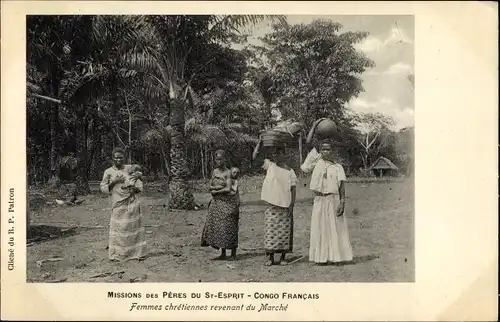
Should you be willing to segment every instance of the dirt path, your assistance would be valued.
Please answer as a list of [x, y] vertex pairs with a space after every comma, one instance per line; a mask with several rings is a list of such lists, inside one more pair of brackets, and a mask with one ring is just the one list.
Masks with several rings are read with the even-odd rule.
[[[112, 263], [108, 261], [106, 248], [108, 235], [109, 209], [108, 199], [100, 196], [90, 196], [81, 206], [44, 208], [42, 212], [33, 214], [33, 223], [58, 223], [62, 226], [103, 226], [95, 229], [78, 228], [69, 236], [47, 241], [28, 247], [28, 281], [39, 282], [58, 280], [70, 282], [270, 282], [278, 281], [283, 282], [409, 282], [414, 280], [413, 217], [413, 189], [406, 183], [351, 184], [347, 186], [348, 201], [346, 210], [355, 258], [353, 265], [339, 266], [315, 266], [307, 261], [309, 237], [310, 213], [313, 205], [306, 188], [301, 188], [298, 194], [301, 200], [297, 204], [295, 212], [294, 252], [292, 258], [305, 257], [294, 264], [283, 267], [264, 267], [264, 256], [260, 249], [264, 230], [263, 214], [265, 206], [258, 202], [260, 196], [257, 191], [243, 195], [240, 224], [240, 243], [239, 256], [236, 262], [215, 262], [210, 259], [217, 255], [216, 251], [210, 248], [199, 247], [200, 237], [206, 214], [206, 210], [183, 212], [166, 210], [164, 197], [158, 193], [147, 193], [143, 200], [149, 256], [144, 262]], [[36, 261], [50, 258], [63, 258], [59, 261], [47, 262], [40, 265]], [[208, 201], [207, 194], [199, 194], [197, 200]]]

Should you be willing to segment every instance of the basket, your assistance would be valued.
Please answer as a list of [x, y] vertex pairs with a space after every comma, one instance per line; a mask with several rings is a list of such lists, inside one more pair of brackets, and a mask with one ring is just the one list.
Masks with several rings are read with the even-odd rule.
[[289, 147], [294, 148], [298, 147], [298, 143], [300, 136], [297, 135], [293, 136], [288, 133], [270, 130], [261, 134], [263, 145], [265, 147]]

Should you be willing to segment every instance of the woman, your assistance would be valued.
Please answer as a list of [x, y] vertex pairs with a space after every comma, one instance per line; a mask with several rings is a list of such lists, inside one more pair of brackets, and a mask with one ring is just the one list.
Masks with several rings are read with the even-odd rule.
[[231, 249], [230, 260], [236, 260], [236, 252], [238, 245], [239, 217], [239, 193], [231, 193], [232, 182], [231, 173], [226, 164], [226, 153], [222, 149], [215, 152], [215, 163], [216, 167], [212, 173], [212, 177], [210, 181], [210, 192], [213, 198], [208, 207], [208, 216], [202, 233], [201, 246], [211, 246], [216, 249], [221, 249], [221, 254], [214, 260], [223, 260], [227, 259], [226, 249]]
[[[144, 259], [146, 250], [145, 230], [142, 224], [142, 217], [139, 194], [143, 191], [143, 185], [139, 173], [135, 173], [130, 174], [130, 165], [124, 165], [125, 151], [120, 148], [115, 148], [112, 153], [113, 162], [113, 166], [105, 170], [100, 187], [102, 192], [111, 195], [112, 209], [109, 234], [109, 259], [113, 261], [121, 261], [135, 259], [140, 260]], [[135, 180], [134, 186], [124, 187], [127, 177]]]
[[[267, 202], [269, 206], [265, 212], [265, 228], [264, 247], [269, 260], [264, 264], [267, 266], [276, 265], [286, 265], [285, 256], [293, 251], [293, 211], [296, 195], [296, 191], [297, 177], [293, 169], [289, 167], [287, 163], [286, 150], [283, 148], [275, 148], [270, 159], [265, 159], [262, 167], [266, 172], [266, 176], [263, 183], [261, 195], [261, 199]], [[253, 153], [253, 159], [255, 160], [263, 143], [260, 139]], [[275, 253], [281, 254], [277, 263], [275, 260]]]
[[[319, 153], [315, 147], [311, 150], [301, 167], [302, 171], [308, 173], [312, 172], [310, 184], [310, 188], [315, 194], [311, 223], [309, 260], [318, 264], [335, 263], [349, 261], [353, 260], [352, 248], [350, 243], [346, 217], [344, 213], [345, 207], [345, 184], [346, 178], [344, 170], [342, 166], [334, 160], [333, 147], [331, 142], [327, 139], [323, 139], [318, 145]], [[320, 122], [316, 122], [310, 132], [306, 142], [310, 145], [316, 125]]]

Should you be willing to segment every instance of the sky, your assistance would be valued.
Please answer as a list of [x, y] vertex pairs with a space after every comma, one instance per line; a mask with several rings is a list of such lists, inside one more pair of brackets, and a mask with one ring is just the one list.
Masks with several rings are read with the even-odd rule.
[[[395, 130], [414, 125], [414, 95], [412, 86], [407, 77], [414, 71], [414, 16], [350, 15], [328, 16], [297, 16], [287, 16], [288, 23], [292, 24], [309, 23], [317, 19], [327, 19], [336, 21], [343, 25], [342, 31], [365, 31], [370, 34], [365, 40], [356, 45], [356, 49], [360, 50], [375, 62], [375, 67], [366, 71], [361, 76], [365, 90], [360, 95], [349, 102], [348, 108], [356, 112], [378, 112], [392, 117], [396, 123]], [[267, 22], [252, 29], [249, 43], [255, 44], [259, 42], [258, 38], [271, 31], [271, 29]]]

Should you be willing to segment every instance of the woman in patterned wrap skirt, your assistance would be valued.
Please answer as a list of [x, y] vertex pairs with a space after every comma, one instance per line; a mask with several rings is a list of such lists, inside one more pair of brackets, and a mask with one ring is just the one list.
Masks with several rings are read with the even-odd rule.
[[[142, 222], [143, 215], [141, 211], [140, 198], [140, 194], [143, 189], [143, 185], [140, 179], [140, 173], [130, 174], [131, 165], [124, 164], [125, 151], [120, 148], [115, 148], [112, 153], [113, 161], [113, 166], [105, 170], [100, 186], [102, 192], [111, 196], [112, 208], [110, 223], [109, 238], [109, 259], [112, 261], [123, 261], [133, 259], [141, 260], [145, 258], [146, 254], [146, 244], [145, 231]], [[127, 179], [133, 179], [136, 183], [132, 186], [126, 187]]]
[[[286, 163], [286, 154], [284, 148], [275, 148], [271, 157], [273, 161], [269, 159], [265, 159], [262, 167], [266, 172], [266, 176], [264, 180], [261, 195], [261, 199], [267, 202], [269, 206], [265, 213], [265, 230], [264, 247], [269, 260], [265, 263], [268, 266], [276, 264], [286, 265], [285, 255], [293, 251], [293, 210], [295, 201], [296, 191], [297, 177], [294, 171]], [[253, 155], [254, 161], [262, 144], [261, 139], [255, 149]], [[275, 262], [274, 253], [280, 253], [281, 255], [277, 263]]]
[[238, 245], [239, 217], [239, 193], [231, 193], [232, 182], [231, 173], [226, 164], [226, 155], [224, 150], [218, 150], [215, 154], [215, 161], [216, 167], [213, 171], [210, 183], [210, 191], [213, 198], [210, 202], [206, 222], [202, 233], [201, 246], [211, 246], [216, 249], [221, 249], [221, 255], [214, 259], [218, 260], [222, 260], [226, 259], [226, 249], [231, 249], [231, 260], [236, 260], [236, 252]]

